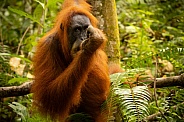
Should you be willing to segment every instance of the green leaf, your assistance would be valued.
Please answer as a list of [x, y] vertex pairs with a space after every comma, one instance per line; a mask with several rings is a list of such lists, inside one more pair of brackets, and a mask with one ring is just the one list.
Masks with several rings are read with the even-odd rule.
[[48, 0], [47, 5], [47, 7], [52, 9], [53, 8], [57, 8], [57, 4], [55, 3], [59, 2], [63, 2], [63, 0]]
[[119, 103], [117, 102], [120, 108], [120, 111], [127, 117], [131, 117], [131, 118], [133, 122], [133, 117], [135, 117], [134, 120], [138, 120], [137, 119], [141, 120], [148, 115], [149, 115], [148, 105], [149, 105], [148, 103], [151, 98], [151, 96], [149, 92], [147, 87], [145, 86], [137, 86], [129, 89], [127, 88], [121, 88], [120, 86], [116, 86], [112, 89], [114, 89], [114, 96], [117, 97], [118, 95], [119, 99]]
[[11, 102], [13, 103], [8, 105], [15, 111], [13, 112], [15, 112], [19, 115], [20, 115], [22, 120], [24, 121], [22, 122], [25, 122], [28, 117], [29, 119], [29, 113], [26, 107], [21, 104], [17, 102]]
[[24, 17], [28, 18], [37, 23], [41, 26], [43, 27], [43, 25], [38, 21], [40, 20], [38, 20], [31, 15], [23, 11], [17, 9], [11, 8], [9, 5], [8, 9], [13, 12], [19, 14], [21, 16], [26, 16]]
[[33, 13], [33, 17], [37, 20], [41, 20], [39, 19], [42, 18], [43, 13], [43, 9], [40, 4], [38, 4], [35, 9]]
[[154, 15], [154, 13], [149, 11], [140, 10], [136, 10], [139, 12], [147, 15]]
[[17, 57], [24, 61], [29, 62], [27, 63], [32, 63], [32, 61], [28, 59], [15, 54], [4, 53], [0, 53], [0, 56], [6, 56]]
[[39, 3], [42, 7], [44, 10], [45, 8], [45, 7], [44, 3], [43, 3], [38, 0], [34, 0], [34, 1]]
[[36, 35], [32, 35], [28, 37], [24, 40], [25, 47], [30, 53], [32, 50], [32, 48], [38, 43], [34, 40], [36, 39]]
[[13, 78], [7, 82], [10, 84], [17, 83], [18, 82], [19, 83], [23, 83], [28, 80], [28, 78], [24, 78], [21, 77], [17, 78]]

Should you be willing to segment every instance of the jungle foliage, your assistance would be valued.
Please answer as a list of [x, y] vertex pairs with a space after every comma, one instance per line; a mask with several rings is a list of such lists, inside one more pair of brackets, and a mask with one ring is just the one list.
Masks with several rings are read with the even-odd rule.
[[[175, 122], [184, 121], [184, 89], [179, 86], [175, 86], [159, 88], [149, 88], [148, 85], [150, 81], [146, 79], [152, 79], [160, 77], [165, 77], [176, 76], [184, 73], [184, 5], [184, 1], [180, 0], [116, 0], [121, 45], [120, 49], [121, 53], [121, 65], [124, 72], [111, 75], [112, 87], [107, 103], [111, 105], [111, 110], [114, 115], [109, 115], [109, 121], [124, 122], [146, 121], [159, 121], [161, 122], [170, 121]], [[32, 74], [33, 69], [31, 60], [34, 54], [37, 42], [53, 25], [54, 19], [61, 5], [63, 0], [37, 0], [1, 0], [0, 3], [0, 80], [0, 86], [6, 86], [19, 85], [34, 77]], [[0, 120], [3, 122], [26, 121], [24, 122], [49, 121], [49, 118], [44, 119], [36, 113], [34, 114], [31, 104], [32, 100], [32, 94], [23, 96], [7, 98], [0, 98]], [[148, 118], [150, 116], [156, 114], [156, 117], [152, 120]]]

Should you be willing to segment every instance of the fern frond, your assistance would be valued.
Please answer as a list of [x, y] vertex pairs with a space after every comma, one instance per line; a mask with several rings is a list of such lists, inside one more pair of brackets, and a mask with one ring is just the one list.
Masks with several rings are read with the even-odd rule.
[[[126, 81], [127, 77], [132, 77], [137, 73], [134, 69], [134, 71], [130, 71], [125, 73], [119, 73], [111, 75], [112, 86], [111, 87], [111, 93], [109, 96], [108, 102], [110, 102], [111, 108], [112, 113], [117, 114], [119, 114], [121, 117], [122, 121], [131, 122], [142, 121], [145, 117], [149, 115], [148, 104], [148, 103], [151, 98], [151, 96], [147, 87], [148, 86], [136, 86], [132, 88], [127, 86], [123, 85], [124, 81]], [[137, 70], [141, 72], [144, 70]]]

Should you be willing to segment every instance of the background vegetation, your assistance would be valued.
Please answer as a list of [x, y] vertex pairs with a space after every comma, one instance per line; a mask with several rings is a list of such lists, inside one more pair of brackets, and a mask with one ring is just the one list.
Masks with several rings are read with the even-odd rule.
[[[131, 122], [148, 120], [149, 115], [157, 114], [153, 121], [168, 121], [177, 122], [184, 121], [184, 89], [179, 86], [157, 88], [155, 93], [155, 89], [146, 87], [150, 82], [145, 79], [153, 79], [156, 77], [166, 77], [179, 75], [184, 73], [184, 5], [184, 1], [172, 0], [116, 0], [118, 13], [119, 28], [121, 43], [120, 52], [121, 50], [121, 65], [125, 72], [111, 76], [112, 83], [112, 92], [109, 98], [108, 102], [112, 103], [112, 111], [115, 117], [109, 116], [109, 120]], [[32, 63], [31, 59], [34, 54], [36, 42], [52, 27], [54, 19], [61, 5], [62, 0], [48, 0], [48, 2], [35, 0], [1, 0], [0, 3], [0, 86], [6, 86], [19, 85], [28, 80], [33, 78], [32, 73]], [[31, 106], [31, 94], [25, 96], [6, 98], [0, 98], [0, 120], [3, 122], [26, 121], [44, 121], [38, 114], [33, 114]]]

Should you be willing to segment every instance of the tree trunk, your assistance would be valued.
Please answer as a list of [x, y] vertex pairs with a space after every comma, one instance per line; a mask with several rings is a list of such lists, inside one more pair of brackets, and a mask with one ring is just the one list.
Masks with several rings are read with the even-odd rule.
[[98, 19], [99, 23], [99, 28], [104, 31], [108, 39], [108, 41], [106, 51], [109, 59], [109, 63], [121, 64], [120, 63], [120, 48], [119, 33], [118, 22], [117, 18], [116, 5], [115, 0], [88, 0], [88, 2], [92, 5], [93, 9], [93, 13], [96, 18]]

